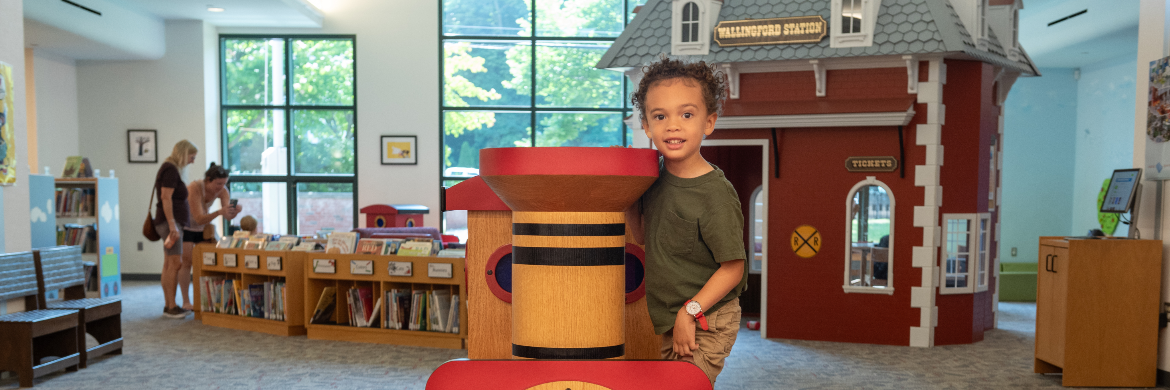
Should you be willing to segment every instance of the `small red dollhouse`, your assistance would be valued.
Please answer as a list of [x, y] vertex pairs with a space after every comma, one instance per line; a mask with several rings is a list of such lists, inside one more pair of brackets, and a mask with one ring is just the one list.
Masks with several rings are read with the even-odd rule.
[[[919, 346], [973, 343], [982, 340], [984, 331], [995, 327], [997, 296], [998, 199], [1003, 135], [1003, 102], [1017, 77], [1040, 75], [1015, 37], [1019, 0], [648, 0], [596, 67], [624, 72], [637, 85], [643, 67], [664, 54], [715, 63], [729, 78], [729, 96], [713, 135], [704, 141], [703, 156], [728, 172], [744, 204], [745, 230], [761, 238], [745, 237], [745, 246], [758, 256], [759, 282], [752, 292], [758, 295], [763, 337]], [[627, 122], [644, 146], [637, 111]], [[815, 252], [808, 251], [808, 227], [820, 234]], [[718, 145], [750, 145], [756, 153], [741, 153]], [[736, 181], [734, 171], [754, 166], [757, 172]]]

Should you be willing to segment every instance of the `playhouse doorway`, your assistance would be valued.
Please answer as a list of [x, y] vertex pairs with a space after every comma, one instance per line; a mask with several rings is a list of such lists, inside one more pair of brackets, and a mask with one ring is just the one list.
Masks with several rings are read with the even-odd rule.
[[767, 325], [766, 306], [767, 291], [768, 207], [767, 164], [769, 160], [768, 153], [768, 141], [761, 139], [729, 139], [711, 140], [704, 140], [700, 152], [707, 161], [717, 166], [722, 170], [735, 189], [739, 198], [745, 222], [744, 231], [744, 246], [748, 257], [746, 265], [749, 269], [748, 288], [740, 298], [740, 303], [745, 316], [759, 316], [761, 325], [761, 336]]

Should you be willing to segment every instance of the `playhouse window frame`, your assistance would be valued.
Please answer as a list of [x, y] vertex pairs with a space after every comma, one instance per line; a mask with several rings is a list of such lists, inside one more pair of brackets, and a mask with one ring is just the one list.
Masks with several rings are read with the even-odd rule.
[[[695, 0], [684, 1], [676, 0], [672, 2], [671, 21], [672, 26], [671, 33], [671, 55], [709, 55], [709, 48], [712, 32], [708, 15], [709, 1]], [[687, 29], [692, 35], [688, 37], [683, 36], [683, 25], [691, 26]], [[684, 20], [684, 13], [689, 14], [690, 18]]]
[[[878, 12], [881, 4], [881, 0], [832, 0], [829, 24], [830, 48], [868, 47], [872, 46]], [[858, 15], [858, 21], [850, 23], [849, 33], [844, 31], [844, 6], [847, 1], [850, 5], [851, 14]], [[858, 23], [857, 28], [852, 28], [853, 23]]]
[[[961, 214], [943, 214], [942, 251], [939, 270], [939, 294], [967, 294], [987, 291], [990, 269], [990, 240], [992, 232], [990, 213], [965, 213]], [[948, 262], [952, 254], [968, 254], [967, 270], [960, 272], [948, 272]], [[949, 243], [952, 234], [965, 234], [968, 251], [962, 252], [957, 250], [952, 251]], [[949, 277], [962, 277], [969, 281], [966, 286], [958, 287], [948, 287], [947, 282]], [[964, 232], [952, 231], [951, 221], [965, 221], [968, 227]]]
[[[842, 288], [845, 293], [885, 294], [890, 295], [894, 294], [895, 240], [895, 230], [896, 202], [894, 193], [886, 183], [878, 180], [873, 176], [869, 176], [864, 180], [859, 182], [852, 187], [845, 200], [845, 231], [846, 235], [844, 257], [843, 283]], [[851, 256], [853, 247], [852, 239], [853, 231], [853, 199], [859, 190], [869, 186], [877, 186], [885, 190], [889, 200], [889, 232], [886, 286], [855, 286], [851, 284], [851, 272], [852, 260]]]

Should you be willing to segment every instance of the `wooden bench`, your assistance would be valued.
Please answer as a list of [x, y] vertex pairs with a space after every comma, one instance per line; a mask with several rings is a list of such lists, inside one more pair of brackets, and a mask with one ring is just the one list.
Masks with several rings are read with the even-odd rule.
[[[33, 379], [64, 368], [68, 371], [77, 371], [80, 358], [79, 348], [77, 342], [78, 312], [74, 310], [35, 310], [38, 306], [38, 293], [35, 260], [31, 251], [0, 255], [0, 302], [21, 298], [25, 299], [26, 309], [34, 309], [29, 311], [0, 315], [0, 370], [13, 371], [17, 374], [21, 387], [33, 387]], [[49, 356], [57, 358], [41, 363]]]
[[[80, 351], [80, 368], [86, 368], [89, 359], [108, 354], [121, 354], [123, 343], [120, 316], [122, 312], [121, 299], [116, 297], [98, 298], [85, 298], [85, 275], [80, 246], [59, 246], [34, 251], [37, 275], [39, 309], [65, 309], [78, 311], [78, 327], [77, 340]], [[64, 290], [63, 301], [46, 301], [46, 291]], [[87, 333], [98, 341], [98, 345], [87, 349], [85, 337]]]

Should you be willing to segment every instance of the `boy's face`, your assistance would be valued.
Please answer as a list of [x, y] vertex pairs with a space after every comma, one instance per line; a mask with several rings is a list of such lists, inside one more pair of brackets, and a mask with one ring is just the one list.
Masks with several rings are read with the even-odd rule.
[[702, 90], [697, 81], [677, 78], [657, 82], [651, 85], [646, 93], [645, 106], [646, 115], [642, 124], [646, 134], [668, 162], [683, 162], [700, 155], [699, 151], [703, 137], [712, 134], [717, 117], [715, 113], [708, 113], [703, 98]]

